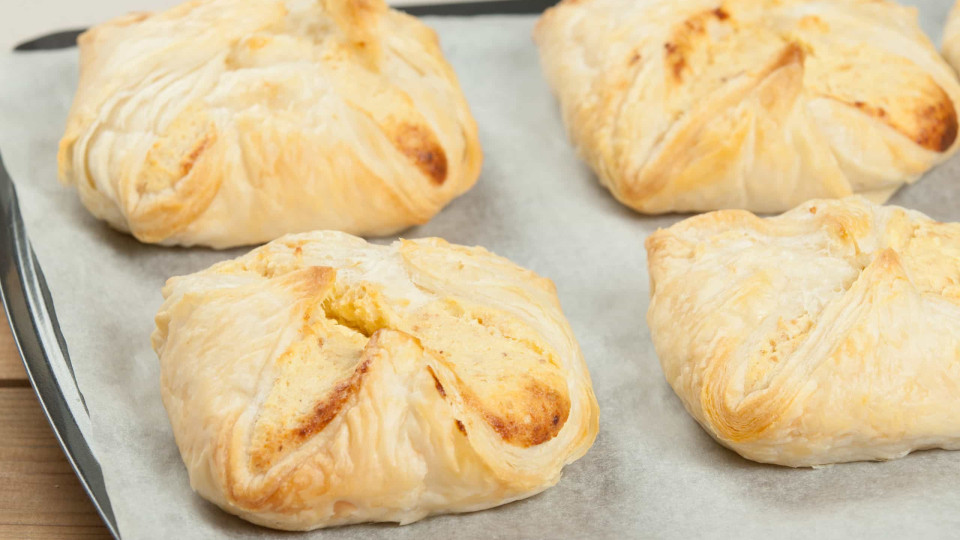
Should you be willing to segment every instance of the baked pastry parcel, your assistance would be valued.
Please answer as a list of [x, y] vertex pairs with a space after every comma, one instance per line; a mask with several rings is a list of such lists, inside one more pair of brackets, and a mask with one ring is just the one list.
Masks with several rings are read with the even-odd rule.
[[76, 187], [83, 203], [93, 214], [144, 242], [225, 247], [266, 242], [287, 233], [327, 228], [365, 235], [385, 235], [426, 221], [476, 182], [482, 159], [475, 124], [452, 70], [442, 56], [435, 33], [411, 16], [387, 8], [383, 0], [196, 0], [162, 13], [129, 15], [97, 26], [80, 36], [80, 81], [59, 152], [60, 181]]
[[952, 154], [957, 148], [957, 105], [960, 92], [956, 76], [918, 27], [916, 11], [882, 0], [565, 0], [542, 16], [534, 31], [545, 75], [558, 97], [567, 129], [579, 152], [614, 196], [627, 206], [644, 213], [680, 212], [738, 208], [759, 212], [783, 212], [807, 200], [860, 194], [875, 202], [884, 202], [891, 194]]
[[164, 289], [165, 302], [157, 315], [153, 343], [160, 360], [162, 397], [193, 488], [204, 498], [249, 521], [274, 528], [298, 530], [370, 521], [412, 522], [432, 514], [481, 510], [536, 494], [558, 482], [562, 467], [586, 453], [598, 431], [598, 407], [581, 351], [561, 310], [552, 282], [480, 248], [460, 247], [435, 238], [376, 245], [337, 231], [286, 236], [243, 256], [194, 274], [170, 279]]
[[956, 71], [960, 71], [960, 0], [953, 5], [948, 17], [943, 31], [941, 51], [944, 57], [947, 61]]
[[808, 202], [780, 216], [763, 220], [745, 211], [720, 211], [693, 217], [652, 235], [647, 241], [651, 287], [648, 323], [666, 378], [690, 413], [712, 437], [750, 460], [797, 467], [861, 460], [889, 460], [926, 448], [960, 449], [960, 223], [938, 223], [917, 212], [891, 206], [878, 206], [858, 197]]

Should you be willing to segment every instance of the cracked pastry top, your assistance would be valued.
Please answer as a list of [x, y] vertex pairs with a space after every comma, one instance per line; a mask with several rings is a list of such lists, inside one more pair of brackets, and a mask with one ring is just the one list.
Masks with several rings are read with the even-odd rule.
[[953, 153], [957, 146], [957, 106], [960, 93], [957, 78], [919, 28], [915, 11], [884, 0], [566, 0], [545, 12], [534, 31], [546, 77], [558, 97], [566, 127], [581, 156], [620, 202], [642, 213], [686, 212], [738, 208], [759, 212], [782, 212], [812, 198], [836, 198], [858, 193], [878, 203]]
[[938, 223], [920, 213], [893, 206], [877, 206], [858, 196], [841, 200], [814, 200], [778, 217], [763, 219], [741, 210], [720, 211], [693, 217], [652, 235], [647, 240], [651, 298], [647, 319], [664, 374], [693, 417], [719, 442], [751, 460], [790, 466], [809, 466], [850, 461], [895, 459], [915, 450], [933, 448], [960, 449], [960, 223]]
[[94, 215], [143, 242], [171, 245], [203, 245], [218, 248], [266, 242], [287, 233], [329, 228], [364, 235], [386, 235], [426, 221], [475, 183], [482, 161], [476, 126], [452, 70], [443, 57], [434, 32], [411, 16], [389, 9], [382, 0], [194, 0], [162, 13], [130, 15], [99, 25], [80, 36], [80, 81], [58, 154], [60, 181], [76, 187], [83, 203]]
[[225, 510], [267, 527], [298, 530], [370, 521], [412, 522], [432, 514], [481, 510], [536, 494], [558, 482], [562, 467], [583, 455], [594, 442], [598, 427], [598, 408], [583, 356], [560, 307], [552, 282], [478, 247], [460, 247], [435, 238], [376, 245], [337, 231], [286, 236], [245, 255], [191, 275], [171, 278], [163, 290], [165, 301], [156, 317], [153, 345], [160, 359], [162, 397], [193, 489]]

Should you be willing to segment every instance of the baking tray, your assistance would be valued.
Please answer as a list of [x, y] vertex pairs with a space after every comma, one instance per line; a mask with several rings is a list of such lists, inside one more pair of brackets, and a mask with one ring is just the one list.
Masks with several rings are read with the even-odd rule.
[[[0, 295], [15, 342], [30, 382], [59, 443], [85, 491], [113, 537], [120, 538], [118, 528], [100, 466], [82, 432], [77, 419], [68, 405], [62, 385], [67, 384], [82, 396], [74, 378], [63, 380], [54, 375], [53, 364], [66, 365], [72, 375], [73, 371], [67, 346], [61, 333], [53, 303], [40, 266], [32, 249], [20, 211], [13, 181], [5, 167], [0, 152], [0, 223], [5, 224], [0, 234]], [[536, 14], [553, 5], [557, 0], [489, 0], [477, 2], [460, 2], [393, 6], [412, 15], [458, 16], [504, 14]], [[15, 52], [46, 51], [75, 47], [77, 36], [86, 29], [73, 29], [52, 33], [22, 42], [14, 47]]]

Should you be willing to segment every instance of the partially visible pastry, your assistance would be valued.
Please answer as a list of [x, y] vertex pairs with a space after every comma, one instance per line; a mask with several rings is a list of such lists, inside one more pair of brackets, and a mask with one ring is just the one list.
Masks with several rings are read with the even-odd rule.
[[389, 9], [382, 0], [195, 0], [161, 13], [128, 15], [97, 26], [80, 36], [80, 81], [59, 152], [60, 181], [76, 187], [83, 203], [95, 216], [147, 243], [225, 247], [266, 242], [287, 233], [327, 228], [363, 235], [386, 235], [426, 221], [476, 182], [482, 160], [476, 126], [451, 68], [443, 58], [435, 33], [411, 16]]
[[941, 51], [947, 61], [956, 71], [960, 72], [960, 0], [953, 7], [950, 12], [945, 26], [943, 31]]
[[438, 239], [400, 241], [383, 247], [337, 231], [286, 236], [243, 256], [194, 274], [170, 279], [164, 289], [165, 301], [157, 315], [153, 343], [160, 360], [162, 397], [193, 489], [225, 510], [258, 524], [281, 529], [302, 530], [369, 521], [413, 522], [431, 514], [476, 511], [530, 496], [558, 483], [563, 466], [582, 456], [596, 439], [599, 409], [580, 349], [562, 313], [552, 282], [480, 248], [460, 247]]
[[841, 197], [856, 193], [878, 203], [952, 154], [957, 148], [957, 112], [960, 89], [957, 78], [919, 28], [915, 11], [884, 0], [628, 0], [565, 0], [542, 15], [534, 33], [547, 79], [558, 97], [567, 129], [580, 153], [606, 187], [624, 204], [642, 213], [682, 212], [737, 208], [760, 212], [782, 212], [809, 199]]
[[861, 460], [891, 460], [915, 450], [933, 448], [960, 449], [960, 223], [938, 223], [915, 211], [875, 205], [858, 196], [844, 199], [811, 201], [777, 218], [761, 219], [745, 211], [721, 211], [693, 217], [652, 235], [646, 242], [652, 291], [647, 321], [666, 378], [693, 417], [719, 442], [751, 460], [797, 467]]

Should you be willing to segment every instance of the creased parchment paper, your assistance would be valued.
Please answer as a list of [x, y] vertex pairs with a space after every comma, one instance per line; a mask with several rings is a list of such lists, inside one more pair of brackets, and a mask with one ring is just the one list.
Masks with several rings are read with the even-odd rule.
[[[946, 537], [960, 535], [960, 452], [927, 451], [894, 462], [849, 464], [817, 469], [795, 470], [751, 463], [714, 443], [687, 414], [662, 375], [647, 329], [648, 281], [643, 241], [649, 233], [682, 217], [643, 217], [617, 204], [576, 158], [561, 124], [558, 107], [542, 77], [531, 36], [532, 16], [487, 16], [473, 18], [428, 18], [457, 73], [478, 123], [486, 158], [479, 184], [425, 226], [405, 231], [404, 237], [440, 236], [460, 244], [479, 244], [553, 279], [588, 363], [601, 409], [599, 437], [589, 454], [566, 469], [560, 484], [536, 497], [484, 512], [431, 518], [409, 526], [381, 525], [354, 526], [303, 534], [311, 538], [587, 538], [785, 537], [789, 538]], [[158, 361], [148, 342], [163, 283], [171, 275], [192, 272], [243, 252], [150, 247], [109, 229], [84, 211], [74, 192], [56, 183], [56, 150], [77, 78], [77, 51], [0, 55], [0, 148], [16, 183], [29, 235], [47, 278], [80, 387], [90, 411], [89, 438], [100, 462], [122, 535], [126, 538], [297, 537], [252, 526], [203, 501], [191, 491], [159, 395]], [[920, 210], [942, 220], [960, 220], [960, 156], [899, 193], [892, 202]], [[925, 4], [920, 15], [925, 28], [937, 41], [949, 4], [944, 1]]]

